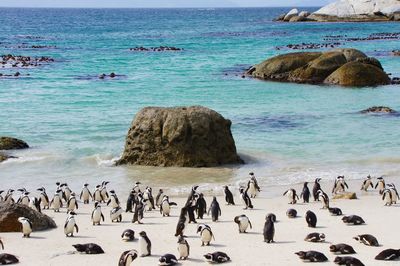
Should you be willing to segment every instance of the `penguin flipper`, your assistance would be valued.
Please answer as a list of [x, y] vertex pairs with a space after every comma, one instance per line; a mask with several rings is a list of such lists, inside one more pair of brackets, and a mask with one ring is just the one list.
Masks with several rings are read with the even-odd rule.
[[80, 194], [79, 199], [82, 199], [83, 191], [83, 189]]
[[103, 213], [101, 213], [101, 217], [104, 223], [104, 221], [105, 221]]
[[79, 229], [77, 224], [74, 225], [74, 226], [76, 230], [76, 233], [78, 233]]
[[78, 204], [76, 200], [75, 205], [77, 210], [78, 208]]
[[173, 202], [169, 202], [169, 205], [172, 206], [177, 206], [177, 203]]
[[251, 228], [252, 230], [252, 225], [249, 219], [250, 230]]

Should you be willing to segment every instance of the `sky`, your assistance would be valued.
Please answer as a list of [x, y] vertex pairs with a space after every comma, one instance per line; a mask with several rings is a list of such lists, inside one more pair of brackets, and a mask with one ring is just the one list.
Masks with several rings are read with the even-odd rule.
[[170, 7], [267, 7], [286, 6], [290, 7], [309, 6], [322, 6], [334, 0], [0, 0], [0, 6], [3, 7], [85, 7], [108, 8], [114, 8], [129, 7], [133, 8], [138, 7], [144, 7], [148, 8], [163, 7], [167, 8]]

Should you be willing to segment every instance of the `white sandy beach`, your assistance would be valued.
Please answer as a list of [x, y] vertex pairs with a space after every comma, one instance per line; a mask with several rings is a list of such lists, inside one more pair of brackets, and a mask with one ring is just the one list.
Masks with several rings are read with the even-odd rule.
[[[326, 264], [332, 265], [335, 256], [329, 252], [329, 244], [347, 243], [358, 252], [354, 255], [366, 265], [398, 265], [399, 262], [385, 262], [373, 260], [380, 251], [389, 248], [399, 248], [400, 231], [397, 229], [400, 218], [400, 204], [385, 208], [380, 196], [376, 190], [367, 193], [359, 191], [359, 184], [356, 180], [350, 186], [350, 191], [356, 191], [359, 199], [355, 200], [332, 200], [331, 207], [340, 207], [345, 215], [355, 214], [364, 218], [366, 225], [356, 226], [347, 226], [341, 221], [341, 217], [331, 216], [327, 210], [321, 209], [323, 203], [317, 202], [303, 204], [289, 205], [286, 197], [264, 198], [253, 199], [254, 210], [243, 210], [243, 206], [236, 195], [236, 206], [226, 206], [223, 196], [217, 197], [223, 211], [219, 222], [212, 222], [210, 216], [197, 222], [210, 224], [216, 238], [209, 246], [201, 247], [201, 242], [196, 232], [197, 224], [189, 224], [185, 233], [191, 249], [189, 259], [185, 261], [181, 261], [181, 265], [194, 265], [206, 263], [203, 257], [207, 252], [224, 251], [230, 256], [232, 265], [301, 265], [302, 263], [294, 252], [302, 250], [314, 250], [322, 252], [330, 259]], [[62, 231], [67, 212], [63, 208], [61, 213], [54, 213], [52, 209], [43, 211], [56, 220], [58, 228], [51, 231], [33, 232], [30, 239], [23, 239], [21, 233], [0, 233], [5, 245], [5, 252], [17, 255], [20, 260], [20, 265], [117, 265], [120, 254], [126, 250], [139, 249], [138, 242], [123, 242], [120, 237], [123, 230], [130, 228], [134, 230], [137, 237], [140, 231], [146, 231], [152, 243], [152, 256], [135, 260], [132, 265], [157, 265], [159, 257], [166, 253], [171, 253], [178, 257], [176, 238], [174, 234], [180, 210], [186, 199], [173, 197], [169, 199], [178, 203], [178, 207], [173, 207], [171, 217], [164, 217], [157, 211], [146, 212], [141, 225], [131, 223], [132, 213], [123, 213], [123, 223], [110, 223], [109, 207], [102, 207], [106, 220], [101, 226], [93, 226], [89, 217], [94, 204], [84, 205], [80, 203], [76, 218], [80, 231], [74, 238], [67, 238]], [[266, 213], [275, 213], [278, 221], [275, 225], [275, 243], [270, 244], [264, 243], [262, 234]], [[97, 243], [104, 249], [105, 254], [97, 255], [75, 254], [72, 245], [79, 243]], [[233, 221], [234, 216], [246, 213], [254, 226], [246, 234], [239, 234], [237, 226]], [[366, 233], [375, 235], [381, 245], [380, 247], [368, 247], [352, 239], [356, 235]], [[305, 236], [312, 232], [326, 233], [326, 243], [310, 243], [304, 241]], [[314, 211], [318, 218], [317, 228], [308, 228], [303, 215], [308, 210]], [[296, 208], [300, 217], [290, 220], [285, 213], [288, 208]], [[322, 186], [326, 192], [330, 191], [331, 187], [326, 184]], [[120, 195], [120, 199], [124, 206], [126, 198]], [[211, 202], [212, 196], [206, 196], [207, 204]], [[297, 192], [301, 189], [301, 185], [296, 185]], [[159, 190], [153, 187], [153, 191]]]

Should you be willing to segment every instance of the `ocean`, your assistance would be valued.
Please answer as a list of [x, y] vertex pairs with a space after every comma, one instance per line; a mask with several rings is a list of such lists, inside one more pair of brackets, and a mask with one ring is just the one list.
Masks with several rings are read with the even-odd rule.
[[[282, 23], [271, 21], [289, 8], [185, 9], [20, 9], [2, 8], [0, 12], [0, 54], [52, 57], [56, 62], [19, 70], [21, 77], [1, 77], [0, 82], [0, 136], [13, 136], [27, 141], [32, 149], [12, 152], [18, 157], [0, 164], [1, 189], [24, 187], [34, 189], [38, 186], [55, 186], [55, 181], [66, 181], [76, 190], [87, 181], [92, 188], [103, 180], [111, 181], [109, 188], [127, 191], [135, 181], [157, 187], [168, 187], [177, 193], [185, 191], [189, 184], [200, 183], [204, 189], [221, 190], [221, 184], [238, 185], [252, 170], [264, 187], [311, 181], [316, 177], [330, 180], [341, 174], [350, 179], [359, 179], [367, 175], [396, 177], [400, 172], [400, 117], [391, 115], [365, 115], [358, 112], [374, 105], [384, 105], [400, 111], [400, 85], [394, 85], [372, 88], [349, 88], [269, 82], [240, 77], [246, 68], [274, 55], [294, 51], [285, 46], [291, 44], [340, 42], [339, 48], [348, 47], [359, 49], [381, 61], [385, 70], [393, 76], [400, 76], [400, 60], [391, 55], [391, 51], [399, 48], [399, 39], [361, 40], [374, 33], [400, 33], [400, 23]], [[179, 106], [184, 105], [203, 105], [213, 109], [232, 120], [232, 130], [238, 151], [247, 164], [207, 169], [142, 167], [138, 166], [113, 166], [113, 162], [122, 153], [126, 133], [136, 112], [146, 106]], [[184, 50], [158, 52], [129, 50], [141, 46], [146, 47], [173, 46]], [[101, 73], [122, 75], [114, 79], [98, 79]], [[0, 73], [11, 74], [17, 71], [6, 66], [0, 69]], [[305, 8], [311, 12], [317, 8]]]

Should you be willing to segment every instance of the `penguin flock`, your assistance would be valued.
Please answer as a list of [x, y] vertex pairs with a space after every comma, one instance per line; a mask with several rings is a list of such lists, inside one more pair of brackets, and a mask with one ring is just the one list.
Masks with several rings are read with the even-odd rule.
[[[107, 186], [110, 182], [104, 181], [91, 192], [88, 183], [84, 184], [78, 197], [69, 187], [67, 183], [57, 182], [54, 195], [50, 200], [44, 187], [37, 188], [36, 197], [24, 188], [16, 189], [20, 194], [17, 200], [14, 200], [14, 189], [9, 189], [3, 198], [2, 194], [6, 191], [0, 191], [0, 202], [24, 204], [37, 211], [52, 210], [57, 214], [64, 207], [67, 214], [64, 226], [64, 233], [66, 237], [73, 237], [80, 233], [76, 218], [79, 207], [78, 202], [85, 204], [94, 204], [90, 217], [93, 226], [99, 226], [104, 222], [119, 223], [123, 221], [123, 213], [131, 213], [132, 218], [129, 222], [140, 224], [145, 223], [145, 213], [157, 210], [162, 217], [169, 217], [173, 206], [178, 207], [177, 203], [171, 201], [162, 188], [154, 198], [151, 187], [142, 188], [140, 182], [136, 182], [129, 193], [124, 207], [113, 189], [108, 191]], [[222, 214], [221, 204], [214, 195], [208, 209], [206, 200], [204, 195], [198, 191], [199, 186], [193, 186], [190, 191], [185, 204], [180, 209], [180, 214], [178, 218], [175, 233], [177, 248], [177, 256], [167, 253], [159, 257], [159, 265], [175, 265], [190, 258], [190, 246], [185, 233], [190, 223], [198, 224], [196, 232], [199, 237], [199, 245], [204, 246], [212, 245], [215, 240], [215, 236], [211, 225], [204, 223], [197, 223], [207, 215], [211, 217], [212, 222], [217, 222]], [[316, 202], [321, 202], [321, 209], [325, 209], [333, 216], [343, 216], [341, 208], [331, 206], [329, 195], [322, 189], [321, 178], [315, 178], [312, 190], [308, 188], [309, 182], [305, 182], [299, 196], [293, 187], [285, 191], [283, 195], [288, 197], [288, 203], [294, 207], [301, 199], [304, 205], [308, 203], [312, 197]], [[133, 229], [125, 229], [121, 235], [121, 240], [127, 242], [137, 241], [137, 247], [123, 252], [116, 260], [119, 266], [125, 266], [133, 264], [140, 257], [152, 256], [152, 242], [145, 231], [139, 231], [137, 240]], [[368, 176], [362, 183], [361, 190], [377, 189], [386, 206], [395, 205], [400, 198], [394, 183], [386, 184], [383, 177], [378, 177], [375, 186], [372, 177]], [[239, 197], [245, 210], [254, 209], [253, 202], [261, 190], [254, 173], [250, 173], [247, 181], [244, 186], [240, 186], [238, 190]], [[333, 262], [339, 265], [364, 265], [360, 260], [348, 255], [357, 254], [353, 247], [344, 243], [329, 245], [329, 252], [338, 255]], [[277, 221], [276, 214], [268, 213], [265, 217], [265, 223], [262, 231], [264, 243], [273, 244], [276, 232], [279, 234], [279, 228], [274, 228]], [[312, 250], [295, 252], [302, 262], [323, 262], [329, 260], [323, 252]], [[237, 224], [239, 234], [245, 234], [249, 229], [254, 230], [249, 217], [244, 214], [237, 214], [231, 222]], [[73, 245], [77, 252], [87, 254], [101, 254], [105, 252], [99, 244], [91, 243]], [[229, 255], [216, 249], [214, 253], [203, 254], [204, 261], [210, 263], [222, 263], [231, 261]], [[375, 256], [375, 260], [400, 260], [400, 249], [385, 249]], [[381, 246], [376, 237], [370, 234], [361, 234], [353, 236], [353, 240], [368, 246]], [[345, 192], [349, 188], [344, 176], [339, 176], [335, 179], [331, 194], [339, 194]], [[29, 238], [33, 232], [33, 225], [27, 217], [19, 217], [17, 222], [21, 223], [21, 231], [24, 238]], [[305, 236], [304, 241], [316, 243], [325, 242], [329, 235], [319, 232], [312, 232]], [[353, 214], [341, 217], [342, 223], [350, 225], [361, 225], [366, 223], [361, 216]], [[317, 215], [309, 209], [305, 214], [305, 226], [312, 228], [317, 228]], [[235, 204], [234, 194], [228, 186], [223, 186], [226, 209]], [[0, 264], [13, 264], [19, 262], [18, 257], [3, 252], [0, 256]], [[289, 208], [286, 213], [287, 217], [293, 219], [297, 218], [298, 214], [295, 208]], [[110, 209], [109, 219], [105, 219], [102, 208], [106, 206]], [[4, 243], [0, 237], [0, 248], [4, 249]]]

